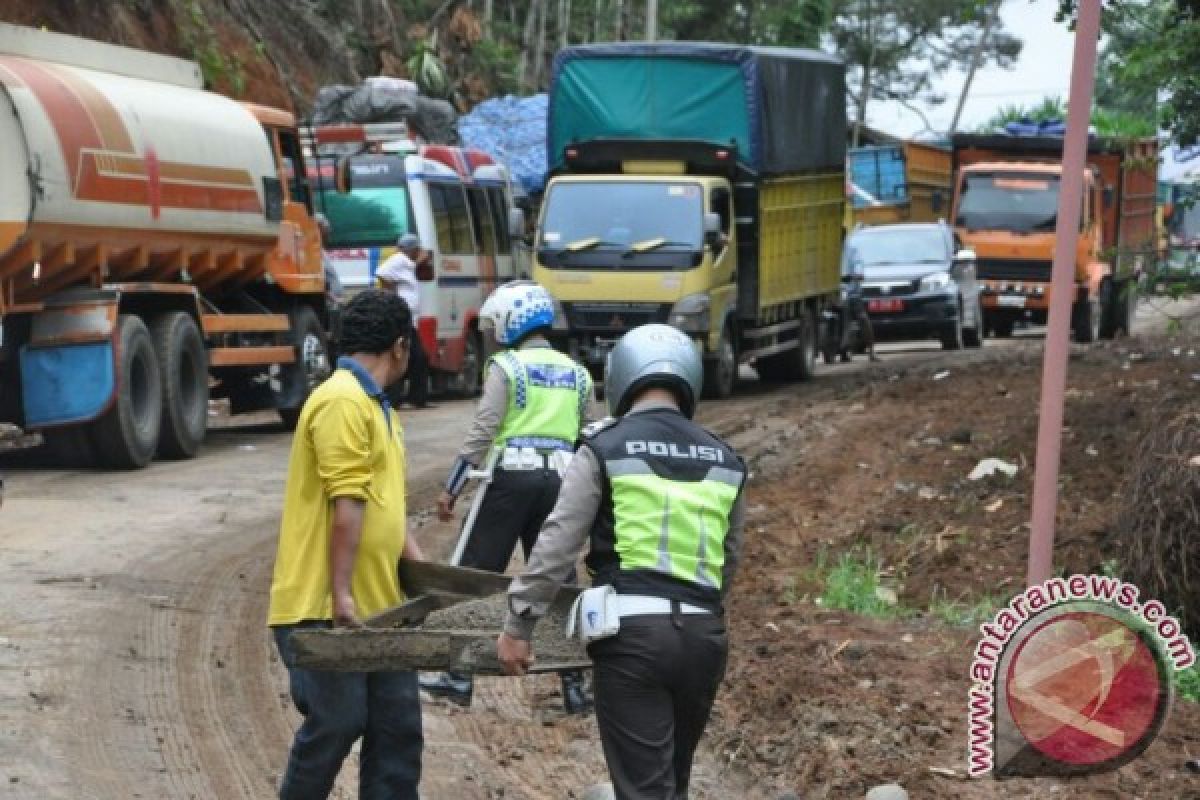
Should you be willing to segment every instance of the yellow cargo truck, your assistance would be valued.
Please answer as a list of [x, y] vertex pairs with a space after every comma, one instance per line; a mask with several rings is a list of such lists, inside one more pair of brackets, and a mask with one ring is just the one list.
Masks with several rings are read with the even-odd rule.
[[740, 364], [751, 363], [765, 380], [805, 379], [814, 371], [820, 313], [838, 302], [845, 176], [844, 68], [838, 60], [814, 51], [691, 43], [623, 43], [566, 48], [556, 58], [550, 103], [548, 143], [551, 172], [536, 233], [534, 275], [557, 299], [555, 338], [599, 375], [610, 346], [628, 329], [650, 322], [668, 323], [692, 335], [705, 360], [706, 392], [719, 398], [731, 394]]

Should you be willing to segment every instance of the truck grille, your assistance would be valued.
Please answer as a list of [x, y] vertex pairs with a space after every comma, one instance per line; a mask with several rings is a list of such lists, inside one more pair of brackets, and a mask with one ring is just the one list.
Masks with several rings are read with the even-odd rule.
[[621, 333], [643, 324], [666, 322], [671, 308], [669, 304], [623, 303], [577, 303], [564, 305], [571, 327], [577, 330], [612, 333]]
[[1051, 281], [1052, 262], [1044, 260], [1018, 259], [978, 259], [976, 263], [976, 275], [979, 280], [1010, 280], [1030, 282], [1047, 282]]

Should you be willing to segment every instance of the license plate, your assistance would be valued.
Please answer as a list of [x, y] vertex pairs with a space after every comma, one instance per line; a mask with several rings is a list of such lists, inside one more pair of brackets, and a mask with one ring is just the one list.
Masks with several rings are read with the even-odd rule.
[[893, 298], [891, 299], [872, 299], [868, 300], [868, 311], [886, 313], [902, 312], [905, 307], [905, 300]]
[[1027, 297], [1019, 295], [999, 295], [996, 301], [998, 306], [1002, 307], [1017, 308], [1025, 308]]

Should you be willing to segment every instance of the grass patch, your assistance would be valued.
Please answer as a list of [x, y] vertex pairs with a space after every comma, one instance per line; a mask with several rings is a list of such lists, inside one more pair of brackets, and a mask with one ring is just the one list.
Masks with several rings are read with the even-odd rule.
[[975, 627], [992, 617], [1005, 602], [987, 594], [973, 602], [965, 601], [962, 596], [952, 600], [943, 591], [939, 593], [936, 589], [930, 601], [928, 613], [944, 624], [955, 627]]
[[1194, 665], [1184, 670], [1174, 673], [1175, 686], [1179, 697], [1194, 703], [1200, 702], [1200, 665]]
[[[902, 610], [896, 602], [894, 592], [880, 584], [878, 563], [868, 551], [860, 555], [854, 552], [843, 553], [825, 575], [819, 602], [822, 608], [844, 610], [873, 617], [892, 618], [902, 616]], [[822, 565], [823, 559], [819, 559], [818, 568]]]

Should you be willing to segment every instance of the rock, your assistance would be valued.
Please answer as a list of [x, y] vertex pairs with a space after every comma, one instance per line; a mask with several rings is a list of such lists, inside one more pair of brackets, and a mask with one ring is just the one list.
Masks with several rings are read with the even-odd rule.
[[615, 800], [615, 793], [611, 783], [605, 783], [601, 784], [597, 784], [585, 790], [581, 796], [580, 800]]
[[950, 442], [954, 444], [966, 445], [971, 443], [973, 439], [973, 431], [964, 428], [953, 431], [947, 437]]
[[909, 796], [906, 790], [897, 784], [887, 784], [874, 787], [867, 792], [865, 796], [866, 800], [908, 800]]

